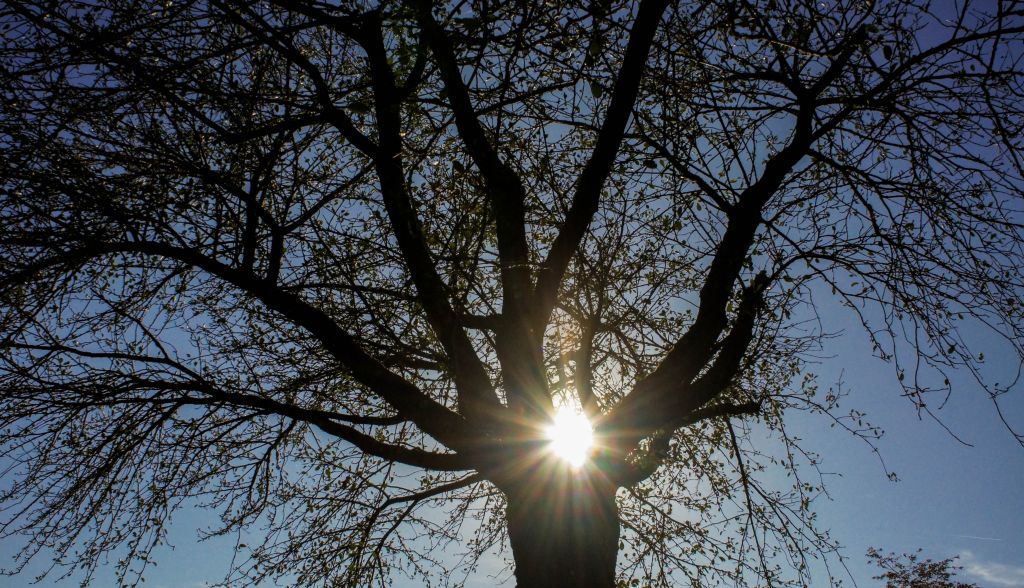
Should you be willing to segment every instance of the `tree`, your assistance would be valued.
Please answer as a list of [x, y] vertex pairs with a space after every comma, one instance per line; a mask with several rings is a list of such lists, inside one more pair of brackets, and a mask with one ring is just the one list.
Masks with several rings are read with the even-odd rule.
[[[62, 2], [10, 0], [3, 6], [2, 211], [0, 270], [5, 535], [24, 535], [23, 562], [45, 549], [91, 575], [107, 553], [118, 553], [122, 580], [139, 579], [173, 512], [192, 499], [220, 514], [216, 534], [250, 529], [264, 540], [239, 548], [231, 585], [279, 576], [302, 585], [384, 585], [396, 573], [420, 578], [471, 566], [489, 549], [509, 548], [520, 587], [729, 582], [773, 585], [808, 580], [810, 557], [833, 558], [836, 545], [812, 520], [816, 458], [785, 432], [785, 415], [810, 410], [868, 440], [876, 433], [802, 370], [829, 338], [813, 326], [817, 299], [832, 296], [857, 315], [919, 411], [951, 391], [949, 373], [970, 372], [995, 401], [1011, 387], [988, 383], [962, 328], [983, 324], [1022, 357], [1022, 10], [1013, 2], [835, 1], [780, 0], [492, 3], [140, 0]], [[593, 422], [595, 447], [579, 469], [548, 453], [545, 430], [559, 407], [576, 407]], [[774, 471], [789, 472], [792, 488], [767, 483]], [[462, 559], [440, 554], [454, 543]]]
[[884, 554], [873, 548], [869, 548], [867, 554], [869, 559], [885, 572], [874, 579], [886, 580], [886, 588], [977, 588], [977, 585], [954, 581], [954, 577], [961, 568], [955, 565], [956, 557], [935, 561], [928, 559], [919, 561], [920, 549], [917, 553], [897, 555], [893, 553]]

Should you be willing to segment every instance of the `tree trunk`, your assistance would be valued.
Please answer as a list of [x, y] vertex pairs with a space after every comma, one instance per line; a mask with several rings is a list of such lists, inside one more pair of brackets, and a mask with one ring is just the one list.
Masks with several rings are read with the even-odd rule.
[[583, 470], [573, 472], [564, 466], [551, 468], [542, 466], [505, 490], [508, 503], [506, 514], [518, 588], [575, 587], [613, 588], [620, 527], [615, 499], [615, 486], [609, 483], [600, 472]]

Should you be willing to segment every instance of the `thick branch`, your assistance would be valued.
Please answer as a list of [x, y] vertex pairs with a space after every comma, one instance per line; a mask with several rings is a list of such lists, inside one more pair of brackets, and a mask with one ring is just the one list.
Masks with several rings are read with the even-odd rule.
[[807, 153], [816, 137], [811, 128], [814, 105], [812, 98], [808, 97], [802, 101], [793, 135], [788, 145], [768, 161], [760, 178], [744, 190], [732, 212], [725, 232], [713, 258], [699, 296], [699, 309], [693, 324], [668, 353], [657, 369], [637, 384], [632, 392], [608, 415], [605, 425], [629, 445], [654, 432], [658, 427], [665, 405], [672, 402], [680, 386], [689, 384], [715, 352], [717, 341], [727, 323], [726, 306], [762, 220], [761, 210], [782, 185], [787, 175]]
[[530, 310], [527, 299], [531, 286], [528, 249], [525, 230], [524, 202], [526, 194], [521, 178], [503, 161], [487, 136], [477, 116], [448, 36], [432, 16], [432, 2], [416, 2], [417, 18], [425, 39], [433, 54], [455, 118], [456, 128], [475, 164], [479, 167], [495, 212], [503, 290], [504, 314], [516, 317]]
[[583, 412], [592, 419], [601, 414], [597, 396], [593, 388], [593, 362], [594, 339], [598, 325], [600, 319], [592, 318], [584, 323], [580, 341], [580, 347], [575, 353], [575, 370], [574, 381]]
[[[619, 486], [628, 487], [633, 486], [651, 477], [668, 456], [669, 444], [672, 436], [670, 431], [661, 433], [653, 438], [644, 456], [621, 470], [616, 477], [616, 482]], [[679, 428], [689, 426], [696, 423], [715, 418], [723, 418], [755, 415], [760, 412], [762, 406], [758, 403], [744, 403], [740, 404], [723, 403], [703, 407], [692, 412], [679, 424]]]
[[467, 435], [466, 424], [460, 417], [424, 394], [414, 385], [391, 371], [365, 352], [345, 330], [341, 328], [327, 315], [295, 295], [286, 292], [250, 273], [227, 266], [194, 250], [153, 242], [122, 242], [118, 243], [97, 243], [69, 252], [71, 257], [81, 259], [109, 254], [130, 253], [159, 256], [185, 263], [205, 271], [237, 287], [316, 336], [336, 360], [347, 367], [358, 382], [366, 386], [387, 402], [403, 417], [413, 422], [423, 431], [454, 449], [462, 447]]
[[456, 128], [474, 162], [480, 170], [495, 217], [502, 290], [502, 331], [496, 338], [496, 350], [504, 378], [504, 386], [510, 405], [519, 414], [531, 413], [531, 418], [540, 418], [551, 410], [540, 345], [543, 328], [536, 332], [533, 317], [535, 307], [530, 302], [532, 287], [528, 245], [526, 241], [524, 204], [526, 193], [520, 177], [503, 161], [487, 136], [474, 109], [452, 46], [446, 33], [432, 17], [432, 3], [421, 1], [416, 4], [418, 20], [425, 40], [433, 53], [455, 117]]
[[[144, 382], [147, 386], [157, 390], [185, 391], [192, 390], [206, 395], [212, 401], [238, 407], [252, 408], [264, 412], [279, 415], [316, 426], [326, 433], [346, 441], [368, 454], [384, 459], [427, 469], [446, 471], [466, 470], [473, 468], [462, 455], [438, 453], [417, 448], [405, 447], [386, 443], [349, 425], [337, 422], [339, 417], [349, 420], [365, 420], [358, 417], [305, 408], [259, 396], [221, 390], [204, 381], [190, 382], [155, 382]], [[185, 396], [169, 400], [188, 404], [208, 404], [202, 400]]]
[[[762, 220], [761, 213], [767, 203], [783, 184], [787, 176], [808, 152], [816, 139], [829, 130], [834, 121], [812, 129], [817, 97], [836, 78], [847, 64], [854, 49], [848, 47], [810, 88], [796, 88], [798, 107], [793, 134], [787, 146], [768, 160], [760, 177], [740, 194], [737, 204], [727, 209], [729, 221], [709, 268], [699, 295], [699, 309], [693, 324], [669, 352], [655, 371], [637, 384], [632, 392], [612, 411], [605, 424], [627, 443], [633, 443], [658, 429], [667, 406], [683, 401], [682, 408], [669, 412], [679, 415], [695, 409], [715, 395], [719, 380], [733, 376], [727, 366], [734, 360], [738, 362], [742, 357], [732, 358], [720, 357], [721, 368], [712, 367], [703, 383], [694, 390], [689, 389], [690, 384], [714, 353], [718, 339], [727, 323], [726, 306]], [[855, 49], [864, 39], [864, 30], [860, 29], [851, 36], [850, 45]], [[744, 325], [742, 313], [734, 329], [735, 338], [743, 339], [736, 329]], [[683, 399], [676, 398], [680, 385], [687, 389]], [[763, 278], [759, 277], [753, 287], [764, 288]], [[745, 351], [748, 341], [741, 346]], [[723, 341], [723, 351], [728, 347]]]
[[569, 263], [577, 250], [598, 208], [601, 191], [617, 156], [639, 89], [641, 79], [645, 71], [649, 51], [663, 14], [668, 4], [667, 0], [644, 0], [640, 5], [627, 45], [625, 55], [613, 88], [611, 100], [594, 149], [576, 184], [572, 204], [547, 257], [541, 265], [534, 296], [536, 305], [534, 330], [542, 332], [556, 303], [558, 291]]
[[384, 459], [433, 470], [464, 470], [472, 468], [463, 456], [455, 454], [445, 454], [427, 451], [422, 449], [405, 447], [385, 443], [351, 426], [338, 422], [330, 413], [307, 409], [261, 397], [212, 389], [208, 386], [202, 386], [199, 391], [219, 400], [237, 406], [243, 406], [262, 410], [315, 425], [324, 432], [347, 441], [366, 453]]
[[458, 391], [460, 410], [466, 416], [488, 420], [501, 407], [486, 371], [449, 301], [448, 288], [437, 271], [406, 183], [402, 153], [400, 96], [391, 66], [388, 62], [379, 15], [375, 12], [367, 15], [365, 26], [359, 38], [367, 53], [371, 72], [380, 148], [374, 160], [390, 222], [429, 322], [452, 361], [452, 375]]
[[639, 382], [633, 392], [616, 407], [603, 424], [625, 452], [639, 441], [657, 431], [670, 431], [690, 423], [694, 414], [728, 387], [736, 375], [752, 339], [756, 317], [763, 302], [763, 292], [768, 279], [761, 273], [744, 292], [733, 327], [716, 347], [718, 352], [714, 361], [704, 374], [692, 381], [693, 375], [673, 373], [673, 369], [664, 369], [660, 366], [651, 376]]
[[[768, 281], [764, 274], [759, 274], [751, 286], [745, 289], [736, 320], [730, 332], [721, 342], [717, 356], [709, 369], [689, 386], [686, 394], [677, 396], [678, 404], [666, 412], [670, 417], [685, 422], [701, 407], [716, 397], [729, 387], [739, 372], [741, 363], [749, 348], [753, 335], [756, 318], [763, 304], [763, 293]], [[672, 428], [683, 426], [669, 421]]]

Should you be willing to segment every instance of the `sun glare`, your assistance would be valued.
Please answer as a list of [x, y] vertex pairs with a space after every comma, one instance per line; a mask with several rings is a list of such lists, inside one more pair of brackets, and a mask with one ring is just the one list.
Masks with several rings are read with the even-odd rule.
[[549, 446], [552, 452], [576, 468], [581, 467], [586, 460], [593, 442], [593, 431], [590, 422], [583, 414], [566, 407], [561, 407], [557, 412], [552, 423], [547, 430], [547, 435], [550, 442]]

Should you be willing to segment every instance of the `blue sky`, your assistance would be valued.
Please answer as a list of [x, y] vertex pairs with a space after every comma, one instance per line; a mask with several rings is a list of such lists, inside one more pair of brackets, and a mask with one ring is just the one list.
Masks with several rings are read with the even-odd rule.
[[[872, 357], [866, 335], [855, 326], [844, 322], [844, 314], [823, 311], [826, 330], [844, 329], [844, 335], [831, 341], [825, 352], [831, 355], [817, 369], [822, 387], [834, 382], [841, 376], [850, 393], [845, 405], [865, 411], [870, 422], [886, 430], [878, 445], [885, 466], [898, 475], [899, 482], [889, 481], [879, 460], [864, 443], [833, 429], [824, 430], [822, 421], [796, 414], [791, 422], [824, 459], [824, 471], [837, 472], [828, 483], [831, 500], [817, 503], [821, 520], [847, 548], [850, 571], [858, 584], [877, 585], [871, 578], [876, 571], [866, 564], [863, 554], [871, 546], [887, 551], [912, 552], [921, 547], [923, 556], [935, 559], [960, 554], [964, 578], [985, 587], [1024, 587], [1024, 455], [1024, 451], [1006, 429], [985, 393], [965, 378], [953, 379], [954, 393], [937, 415], [951, 432], [973, 447], [963, 444], [927, 415], [920, 417], [911, 403], [899, 397], [900, 389], [893, 367]], [[1019, 363], [1010, 350], [1000, 348], [986, 332], [972, 332], [988, 358], [990, 376], [1015, 372]], [[1024, 423], [1024, 403], [1018, 394], [1005, 396], [1002, 405], [1011, 422]]]

